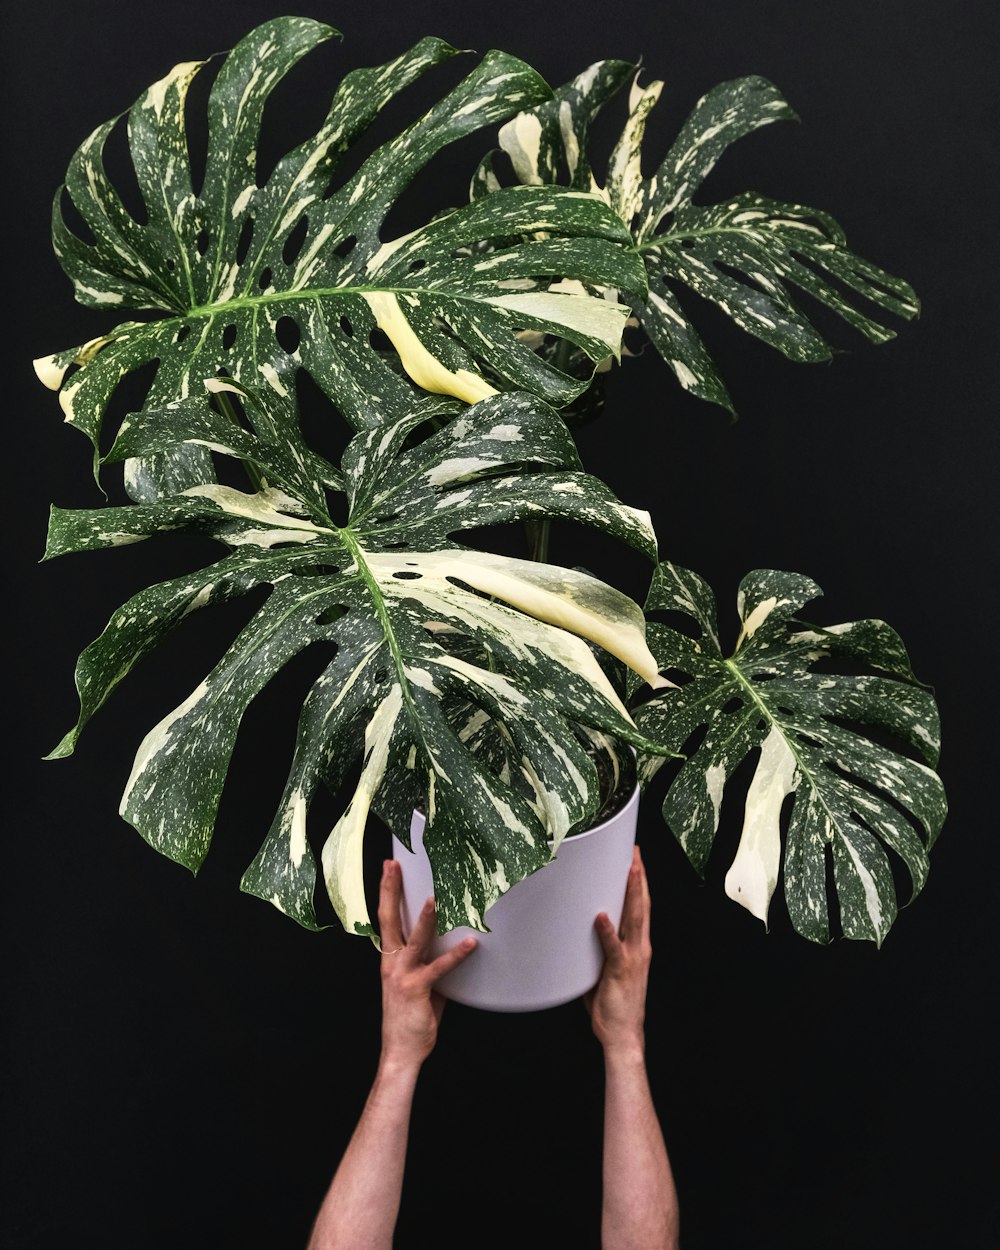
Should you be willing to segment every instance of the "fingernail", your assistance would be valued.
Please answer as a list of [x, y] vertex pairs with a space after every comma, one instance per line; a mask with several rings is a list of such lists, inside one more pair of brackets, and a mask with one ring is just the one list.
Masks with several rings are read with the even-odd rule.
[[479, 944], [476, 938], [468, 937], [462, 941], [462, 947], [466, 950], [472, 950]]
[[424, 911], [429, 911], [433, 910], [435, 903], [434, 897], [432, 896], [427, 898], [424, 905]]

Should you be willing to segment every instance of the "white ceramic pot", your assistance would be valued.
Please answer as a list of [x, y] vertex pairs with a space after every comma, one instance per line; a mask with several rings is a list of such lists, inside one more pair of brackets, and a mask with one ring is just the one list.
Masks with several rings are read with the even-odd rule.
[[[603, 952], [593, 926], [596, 915], [604, 910], [617, 927], [620, 921], [636, 830], [639, 794], [637, 786], [625, 806], [604, 822], [579, 835], [564, 839], [554, 860], [503, 895], [487, 913], [488, 934], [462, 927], [434, 940], [433, 955], [439, 955], [471, 934], [479, 940], [478, 950], [437, 985], [444, 996], [467, 1005], [495, 1011], [518, 1012], [555, 1007], [580, 996], [597, 984], [603, 964]], [[410, 832], [413, 854], [393, 836], [393, 857], [401, 863], [403, 886], [403, 928], [407, 936], [426, 899], [433, 894], [431, 867], [422, 845], [424, 814], [414, 811]]]

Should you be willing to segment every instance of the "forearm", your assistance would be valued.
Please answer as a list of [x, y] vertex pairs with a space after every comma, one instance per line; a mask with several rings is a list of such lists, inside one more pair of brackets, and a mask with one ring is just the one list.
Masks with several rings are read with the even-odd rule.
[[605, 1049], [605, 1109], [602, 1232], [602, 1250], [676, 1250], [678, 1242], [679, 1212], [671, 1167], [649, 1087], [642, 1048], [638, 1043], [622, 1049]]
[[382, 1060], [362, 1115], [317, 1216], [307, 1250], [390, 1250], [399, 1209], [411, 1107], [419, 1067], [418, 1063]]

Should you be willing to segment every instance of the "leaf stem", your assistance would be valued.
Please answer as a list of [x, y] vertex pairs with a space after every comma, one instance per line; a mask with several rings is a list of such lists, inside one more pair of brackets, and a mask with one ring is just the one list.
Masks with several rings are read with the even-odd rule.
[[[542, 563], [547, 562], [549, 550], [551, 521], [548, 517], [540, 520], [530, 520], [525, 522], [525, 530], [529, 551], [529, 560]], [[552, 356], [552, 366], [568, 374], [568, 364], [573, 345], [569, 340], [562, 338], [558, 343]]]
[[550, 518], [544, 518], [540, 520], [530, 520], [524, 523], [529, 546], [529, 557], [532, 561], [544, 563], [548, 558], [550, 534]]

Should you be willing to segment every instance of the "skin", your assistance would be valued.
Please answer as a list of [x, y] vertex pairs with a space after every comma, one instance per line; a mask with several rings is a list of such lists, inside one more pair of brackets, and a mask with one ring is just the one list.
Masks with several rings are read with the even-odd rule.
[[[435, 930], [433, 899], [428, 899], [407, 943], [403, 938], [400, 911], [402, 892], [400, 868], [396, 861], [385, 861], [378, 912], [382, 938], [381, 972], [383, 1005], [382, 1050], [376, 1078], [357, 1127], [317, 1216], [307, 1250], [390, 1250], [400, 1202], [412, 1100], [420, 1068], [435, 1045], [445, 1001], [434, 985], [448, 972], [470, 956], [478, 943], [472, 938], [434, 960], [426, 958]], [[602, 1250], [677, 1250], [678, 1206], [671, 1168], [650, 1093], [644, 1058], [645, 1000], [651, 954], [649, 933], [650, 897], [638, 847], [629, 874], [621, 926], [617, 932], [605, 913], [598, 915], [594, 926], [606, 956], [600, 983], [583, 999], [605, 1060], [604, 1196], [602, 1219]]]
[[602, 1250], [677, 1250], [679, 1230], [679, 1208], [671, 1167], [649, 1087], [644, 1054], [645, 1001], [652, 950], [650, 940], [650, 894], [639, 847], [634, 848], [621, 924], [617, 933], [605, 912], [596, 917], [595, 928], [605, 953], [604, 969], [598, 985], [584, 999], [594, 1032], [603, 1048], [605, 1067], [605, 1099], [603, 1171]]
[[428, 899], [407, 941], [403, 937], [400, 913], [402, 886], [399, 863], [389, 860], [383, 866], [378, 913], [382, 941], [381, 972], [383, 1010], [382, 1047], [377, 1074], [359, 1122], [317, 1216], [307, 1250], [390, 1250], [400, 1201], [412, 1100], [420, 1067], [435, 1045], [445, 1000], [434, 988], [437, 981], [471, 955], [478, 942], [471, 938], [431, 962], [426, 956], [435, 931], [434, 899]]

